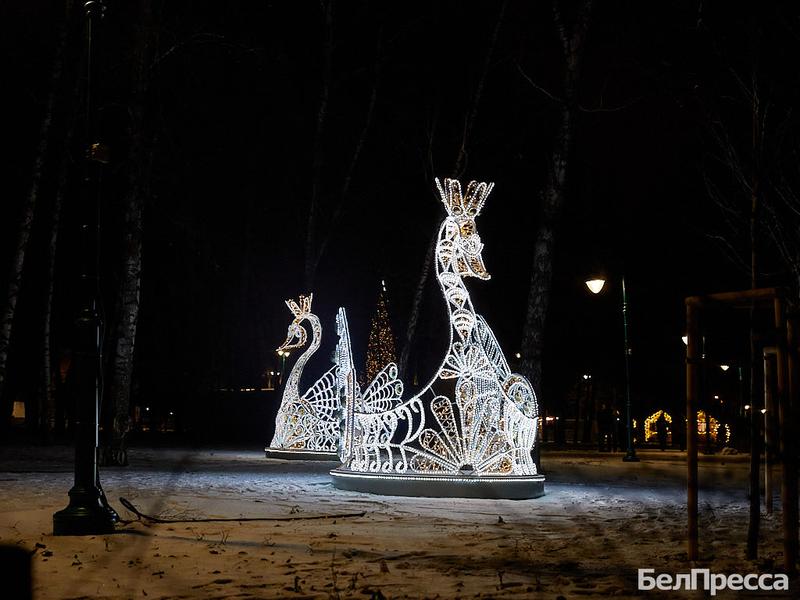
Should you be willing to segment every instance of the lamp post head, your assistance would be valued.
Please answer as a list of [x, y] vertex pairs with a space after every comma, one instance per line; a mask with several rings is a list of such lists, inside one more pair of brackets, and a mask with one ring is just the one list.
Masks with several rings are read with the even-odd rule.
[[720, 367], [720, 369], [724, 372], [728, 371], [730, 367], [730, 365], [726, 364], [721, 364]]
[[590, 291], [594, 294], [598, 294], [603, 288], [607, 280], [598, 277], [594, 277], [585, 281], [585, 284]]

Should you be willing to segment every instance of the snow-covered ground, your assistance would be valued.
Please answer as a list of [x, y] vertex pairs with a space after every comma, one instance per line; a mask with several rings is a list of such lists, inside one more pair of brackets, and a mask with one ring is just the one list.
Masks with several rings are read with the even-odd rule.
[[[66, 505], [72, 477], [69, 448], [29, 448], [0, 449], [0, 544], [18, 544], [33, 552], [34, 591], [36, 599], [61, 598], [540, 598], [647, 595], [659, 597], [699, 597], [703, 592], [636, 592], [637, 568], [654, 568], [656, 573], [686, 573], [694, 566], [720, 573], [773, 573], [781, 566], [780, 512], [777, 498], [775, 514], [763, 517], [759, 561], [744, 560], [744, 545], [747, 525], [746, 464], [744, 457], [716, 457], [701, 461], [701, 561], [695, 565], [685, 562], [685, 454], [642, 451], [640, 464], [622, 463], [620, 454], [574, 453], [542, 453], [547, 495], [536, 500], [514, 501], [381, 497], [333, 489], [328, 476], [332, 463], [269, 461], [257, 450], [132, 449], [130, 468], [104, 469], [101, 476], [107, 496], [124, 519], [133, 518], [117, 501], [120, 496], [131, 500], [143, 513], [182, 519], [307, 516], [365, 512], [364, 516], [318, 520], [149, 524], [137, 521], [120, 526], [115, 535], [91, 537], [52, 537], [52, 514]], [[744, 597], [744, 593], [726, 592], [717, 597]], [[793, 591], [772, 597], [797, 597]]]

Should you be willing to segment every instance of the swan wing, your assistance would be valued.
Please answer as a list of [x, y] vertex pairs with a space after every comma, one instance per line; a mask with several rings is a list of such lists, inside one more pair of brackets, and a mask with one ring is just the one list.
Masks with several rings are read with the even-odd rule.
[[339, 406], [339, 400], [337, 390], [336, 365], [319, 378], [302, 396], [302, 400], [309, 404], [314, 415], [323, 420], [332, 420], [336, 418], [336, 412]]
[[400, 403], [403, 392], [403, 384], [398, 378], [398, 371], [396, 363], [389, 363], [382, 369], [371, 383], [366, 388], [363, 393], [361, 401], [361, 410], [365, 413], [375, 413], [388, 411], [396, 406]]

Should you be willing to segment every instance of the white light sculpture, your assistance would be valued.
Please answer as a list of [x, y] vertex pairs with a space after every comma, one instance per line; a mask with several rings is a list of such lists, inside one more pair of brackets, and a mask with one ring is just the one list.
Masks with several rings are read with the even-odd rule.
[[435, 376], [424, 389], [408, 400], [402, 400], [403, 385], [397, 378], [397, 366], [391, 362], [362, 393], [356, 385], [345, 315], [341, 308], [337, 321], [340, 340], [337, 352], [337, 384], [344, 408], [341, 451], [342, 466], [330, 472], [338, 488], [397, 495], [528, 498], [544, 494], [544, 477], [539, 474], [532, 458], [538, 427], [538, 408], [536, 396], [527, 378], [511, 372], [497, 340], [482, 316], [476, 313], [463, 279], [468, 276], [489, 280], [481, 254], [483, 247], [474, 222], [494, 184], [470, 182], [464, 194], [458, 180], [446, 179], [443, 184], [435, 180], [447, 213], [439, 232], [436, 248], [437, 278], [450, 316], [449, 347]]
[[340, 402], [336, 380], [336, 364], [332, 367], [300, 396], [299, 387], [300, 378], [307, 362], [320, 346], [322, 330], [319, 318], [311, 312], [312, 294], [300, 297], [298, 302], [287, 299], [286, 303], [294, 317], [288, 329], [286, 342], [276, 351], [280, 354], [305, 346], [308, 337], [303, 321], [311, 325], [312, 337], [309, 347], [299, 356], [288, 377], [276, 419], [274, 437], [269, 447], [265, 449], [267, 457], [278, 458], [324, 460], [338, 460]]

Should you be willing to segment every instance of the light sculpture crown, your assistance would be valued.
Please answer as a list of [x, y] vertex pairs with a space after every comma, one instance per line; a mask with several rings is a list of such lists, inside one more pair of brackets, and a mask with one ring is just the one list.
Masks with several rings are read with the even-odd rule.
[[292, 298], [285, 301], [285, 302], [294, 316], [299, 319], [311, 313], [311, 306], [313, 299], [313, 293], [307, 296], [301, 295], [299, 297], [299, 301], [295, 302]]
[[306, 330], [299, 324], [304, 320], [310, 317], [316, 318], [311, 312], [311, 305], [313, 298], [313, 294], [309, 294], [308, 296], [300, 295], [298, 303], [291, 299], [286, 300], [285, 303], [295, 317], [289, 327], [286, 341], [276, 350], [279, 352], [299, 348], [304, 346], [307, 340], [307, 335]]
[[434, 377], [420, 392], [405, 401], [396, 366], [391, 363], [361, 392], [355, 384], [343, 309], [338, 319], [340, 339], [337, 355], [337, 385], [344, 409], [341, 452], [342, 466], [331, 472], [337, 488], [401, 495], [529, 498], [544, 494], [544, 477], [539, 474], [532, 458], [538, 427], [538, 402], [528, 379], [511, 371], [495, 336], [482, 316], [475, 311], [463, 278], [490, 279], [482, 258], [483, 246], [474, 223], [494, 184], [470, 181], [464, 193], [459, 182], [453, 179], [435, 180], [447, 213], [440, 228], [436, 246], [437, 277], [450, 318], [448, 349]]
[[437, 177], [435, 182], [448, 215], [457, 219], [468, 219], [477, 217], [494, 185], [493, 183], [478, 182], [474, 181], [469, 182], [466, 192], [462, 194], [460, 182], [455, 179], [445, 179], [443, 185]]
[[287, 300], [286, 304], [294, 317], [288, 328], [286, 341], [276, 350], [283, 351], [305, 347], [308, 335], [303, 323], [307, 322], [311, 326], [312, 338], [310, 345], [298, 358], [287, 379], [275, 424], [275, 432], [272, 442], [265, 452], [268, 457], [281, 458], [336, 460], [339, 436], [339, 421], [340, 403], [337, 391], [335, 364], [301, 395], [299, 389], [300, 378], [307, 362], [320, 346], [322, 330], [319, 318], [311, 312], [313, 294], [299, 296], [297, 303], [292, 299]]

